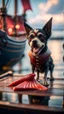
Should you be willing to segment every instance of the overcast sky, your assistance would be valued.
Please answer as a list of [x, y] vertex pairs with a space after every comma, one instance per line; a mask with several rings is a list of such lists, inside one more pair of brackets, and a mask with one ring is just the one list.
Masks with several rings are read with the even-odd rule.
[[[27, 22], [32, 26], [39, 27], [43, 27], [46, 22], [52, 17], [53, 17], [52, 26], [53, 29], [63, 29], [64, 27], [64, 14], [63, 16], [64, 8], [64, 0], [30, 0], [31, 5], [32, 9], [32, 11], [28, 11], [26, 12], [27, 16]], [[13, 14], [13, 0], [10, 0], [9, 6], [10, 5], [9, 7], [8, 5], [8, 12], [9, 14]], [[18, 8], [19, 14], [21, 14], [23, 10], [22, 8], [22, 4], [21, 6], [20, 0], [17, 0], [20, 2], [18, 4], [19, 8], [18, 6], [19, 10]], [[1, 5], [1, 0], [0, 1], [0, 7]]]
[[[32, 5], [33, 12], [28, 13], [28, 16], [27, 16], [29, 20], [27, 21], [31, 24], [35, 24], [36, 26], [40, 26], [41, 28], [42, 24], [43, 26], [45, 22], [46, 23], [52, 16], [53, 18], [53, 22], [52, 20], [53, 28], [56, 29], [63, 29], [64, 25], [64, 18], [63, 14], [64, 10], [64, 0], [31, 0], [31, 7]], [[29, 18], [30, 15], [30, 20]]]

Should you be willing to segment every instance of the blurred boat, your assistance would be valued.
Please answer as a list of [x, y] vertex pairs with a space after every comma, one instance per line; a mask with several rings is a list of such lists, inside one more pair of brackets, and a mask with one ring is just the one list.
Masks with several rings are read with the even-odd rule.
[[13, 3], [14, 1], [14, 11], [15, 9], [14, 14], [14, 16], [8, 15], [7, 12], [8, 8], [7, 10], [7, 6], [8, 2], [10, 4], [9, 2], [11, 2], [11, 0], [2, 0], [2, 7], [0, 9], [0, 71], [5, 70], [9, 70], [9, 68], [10, 68], [14, 65], [20, 60], [21, 60], [24, 54], [24, 52], [26, 40], [25, 36], [26, 36], [25, 30], [23, 25], [23, 21], [26, 21], [26, 12], [27, 10], [31, 10], [31, 8], [29, 0], [26, 1], [24, 0], [19, 1], [22, 3], [24, 9], [23, 10], [23, 14], [19, 15], [17, 15], [17, 12], [18, 8], [17, 10], [18, 5], [16, 4], [18, 4], [18, 0], [14, 0]]

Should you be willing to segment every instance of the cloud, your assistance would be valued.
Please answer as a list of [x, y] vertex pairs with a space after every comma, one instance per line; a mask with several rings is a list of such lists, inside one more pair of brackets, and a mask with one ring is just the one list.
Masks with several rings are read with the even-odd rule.
[[64, 0], [59, 0], [58, 4], [53, 6], [49, 9], [47, 13], [55, 14], [59, 13], [64, 12]]
[[43, 11], [43, 13], [46, 13], [52, 6], [57, 5], [59, 1], [57, 0], [49, 0], [45, 3], [40, 3], [38, 6], [39, 10]]
[[59, 14], [52, 14], [54, 22], [54, 24], [58, 24], [63, 23], [63, 14], [61, 13]]
[[29, 20], [27, 21], [31, 24], [37, 24], [42, 22], [43, 23], [47, 22], [52, 16], [53, 18], [53, 25], [62, 24], [63, 22], [63, 14], [62, 13], [58, 14], [44, 14], [42, 13], [38, 15], [33, 18], [32, 18]]
[[53, 14], [48, 13], [48, 9], [49, 10], [54, 6], [56, 5], [57, 7], [59, 4], [59, 0], [48, 0], [48, 1], [44, 3], [40, 3], [38, 6], [40, 10], [40, 13], [36, 15], [32, 18], [31, 17], [29, 21], [28, 19], [28, 23], [32, 24], [35, 25], [33, 24], [38, 25], [38, 22], [41, 26], [41, 24], [45, 25], [43, 24], [46, 23], [52, 16], [53, 18], [53, 26], [55, 26], [55, 27], [59, 25], [63, 25], [63, 13], [59, 12], [61, 13], [55, 13], [57, 14], [53, 13]]

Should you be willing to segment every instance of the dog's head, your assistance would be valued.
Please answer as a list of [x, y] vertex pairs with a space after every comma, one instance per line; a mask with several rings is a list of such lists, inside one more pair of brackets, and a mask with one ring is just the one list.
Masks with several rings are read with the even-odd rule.
[[45, 49], [47, 46], [47, 40], [50, 38], [51, 34], [52, 21], [52, 17], [45, 25], [42, 29], [34, 29], [24, 22], [24, 24], [27, 36], [28, 42], [31, 48], [34, 53], [38, 53], [40, 51], [38, 50]]

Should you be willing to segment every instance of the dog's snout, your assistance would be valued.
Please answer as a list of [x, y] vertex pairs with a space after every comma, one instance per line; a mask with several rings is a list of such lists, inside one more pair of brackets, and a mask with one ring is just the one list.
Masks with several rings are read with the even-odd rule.
[[37, 44], [37, 41], [35, 40], [32, 41], [33, 44]]

